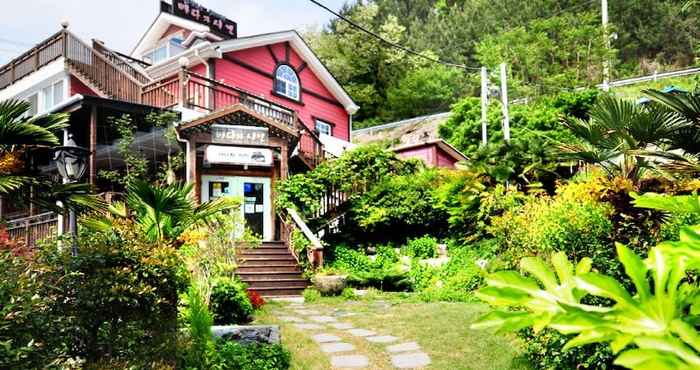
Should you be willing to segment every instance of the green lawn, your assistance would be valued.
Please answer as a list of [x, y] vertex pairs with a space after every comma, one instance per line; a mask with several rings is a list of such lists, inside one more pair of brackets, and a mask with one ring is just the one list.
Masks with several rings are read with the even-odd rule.
[[[519, 356], [519, 343], [514, 337], [496, 335], [490, 332], [469, 330], [469, 325], [487, 309], [484, 305], [471, 303], [423, 303], [404, 296], [383, 294], [376, 298], [353, 301], [347, 301], [336, 298], [325, 298], [315, 303], [306, 303], [304, 308], [329, 314], [337, 310], [358, 313], [354, 316], [339, 318], [340, 322], [351, 323], [354, 327], [373, 330], [380, 334], [394, 335], [404, 341], [416, 341], [431, 358], [432, 362], [428, 369], [501, 370], [530, 370], [527, 360]], [[327, 355], [321, 353], [318, 345], [311, 340], [311, 335], [318, 333], [295, 329], [292, 324], [280, 322], [276, 317], [282, 313], [298, 316], [283, 303], [272, 302], [257, 315], [256, 324], [281, 324], [282, 342], [292, 353], [292, 369], [330, 369], [330, 363]], [[354, 344], [357, 352], [370, 358], [370, 369], [392, 369], [388, 354], [383, 350], [386, 345], [372, 344], [361, 338], [356, 338], [334, 329], [324, 330], [343, 337], [343, 341]]]

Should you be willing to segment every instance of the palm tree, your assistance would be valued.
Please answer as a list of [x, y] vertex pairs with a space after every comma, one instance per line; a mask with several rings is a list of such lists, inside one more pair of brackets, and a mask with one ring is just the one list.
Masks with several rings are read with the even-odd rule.
[[63, 210], [55, 204], [59, 201], [68, 208], [93, 208], [100, 207], [102, 203], [98, 198], [91, 194], [91, 188], [85, 184], [57, 184], [47, 177], [42, 177], [28, 165], [29, 160], [38, 150], [51, 148], [60, 145], [61, 141], [56, 134], [68, 126], [69, 115], [64, 113], [29, 116], [30, 105], [27, 101], [14, 100], [0, 101], [0, 195], [21, 194], [20, 190], [30, 185], [34, 187], [36, 196], [32, 201], [44, 208], [59, 211]]
[[561, 145], [564, 157], [588, 163], [598, 164], [610, 175], [619, 175], [638, 182], [646, 171], [658, 169], [658, 165], [662, 162], [661, 158], [666, 157], [674, 147], [674, 140], [680, 132], [688, 127], [689, 123], [679, 114], [660, 104], [650, 104], [642, 105], [608, 96], [602, 96], [590, 110], [590, 118], [586, 121], [576, 118], [565, 119], [563, 123], [578, 137], [582, 140], [582, 143]]
[[182, 233], [193, 226], [209, 224], [225, 211], [239, 209], [240, 203], [236, 198], [224, 197], [195, 206], [192, 200], [192, 184], [186, 184], [177, 183], [161, 186], [150, 184], [144, 181], [135, 181], [127, 186], [126, 202], [117, 202], [109, 207], [109, 215], [99, 214], [84, 220], [82, 224], [90, 229], [102, 232], [111, 232], [112, 224], [116, 219], [133, 217], [140, 230], [147, 239], [154, 242], [174, 243]]

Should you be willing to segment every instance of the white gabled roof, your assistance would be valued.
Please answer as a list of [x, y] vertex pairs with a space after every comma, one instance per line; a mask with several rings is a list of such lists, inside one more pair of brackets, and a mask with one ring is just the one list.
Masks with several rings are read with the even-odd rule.
[[359, 108], [348, 94], [328, 70], [296, 31], [292, 30], [244, 37], [213, 43], [204, 43], [189, 49], [183, 54], [167, 59], [146, 69], [149, 74], [155, 79], [162, 78], [178, 71], [178, 59], [184, 56], [188, 58], [192, 64], [200, 63], [199, 58], [214, 57], [230, 52], [284, 42], [288, 42], [293, 49], [301, 57], [329, 91], [343, 106], [348, 113], [354, 114]]
[[208, 26], [167, 13], [161, 12], [143, 35], [131, 53], [131, 56], [135, 58], [140, 58], [142, 54], [155, 46], [170, 26], [173, 25], [195, 32], [205, 33], [211, 31]]

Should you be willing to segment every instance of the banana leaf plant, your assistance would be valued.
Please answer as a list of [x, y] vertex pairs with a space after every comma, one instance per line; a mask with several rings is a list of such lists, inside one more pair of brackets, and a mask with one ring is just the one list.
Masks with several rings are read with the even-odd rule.
[[[616, 357], [614, 364], [634, 370], [672, 370], [700, 369], [700, 290], [697, 283], [689, 278], [689, 273], [700, 271], [700, 226], [689, 226], [681, 229], [680, 240], [663, 242], [649, 251], [648, 257], [643, 259], [621, 243], [616, 245], [617, 256], [634, 287], [634, 292], [627, 291], [622, 283], [611, 277], [592, 271], [591, 260], [585, 257], [575, 265], [561, 252], [552, 255], [551, 266], [539, 257], [524, 258], [519, 266], [528, 276], [514, 271], [504, 271], [491, 274], [486, 278], [487, 285], [476, 293], [478, 297], [496, 308], [473, 324], [471, 328], [496, 328], [502, 331], [513, 331], [529, 327], [536, 331], [547, 327], [569, 335], [576, 335], [565, 345], [564, 350], [592, 343], [608, 343]], [[634, 195], [637, 206], [671, 212], [687, 212], [700, 213], [700, 202], [697, 196], [674, 197], [655, 195]], [[612, 303], [606, 306], [585, 304], [584, 296], [604, 297]]]

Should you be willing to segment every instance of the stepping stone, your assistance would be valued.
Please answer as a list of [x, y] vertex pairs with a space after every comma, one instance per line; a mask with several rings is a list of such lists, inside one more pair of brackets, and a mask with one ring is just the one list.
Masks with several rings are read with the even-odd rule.
[[329, 325], [334, 328], [340, 330], [344, 330], [353, 329], [353, 325], [352, 324], [344, 323], [330, 323]]
[[405, 352], [416, 351], [420, 350], [420, 346], [415, 342], [408, 342], [406, 343], [398, 344], [389, 346], [385, 349], [389, 352], [392, 353]]
[[359, 337], [363, 337], [374, 336], [376, 333], [373, 331], [368, 330], [364, 329], [351, 329], [347, 332], [354, 336]]
[[371, 336], [364, 338], [367, 340], [374, 343], [389, 343], [394, 342], [398, 340], [398, 338], [393, 336], [387, 335], [383, 335], [385, 336]]
[[420, 367], [427, 366], [431, 361], [428, 355], [422, 352], [412, 353], [402, 354], [391, 356], [391, 361], [394, 367], [401, 369], [419, 368]]
[[314, 321], [320, 323], [326, 323], [335, 322], [336, 320], [335, 318], [328, 316], [311, 316], [308, 318], [312, 321]]
[[331, 366], [334, 368], [365, 368], [369, 366], [369, 361], [367, 357], [362, 355], [344, 355], [340, 356], [331, 356]]
[[317, 324], [309, 323], [299, 323], [294, 325], [296, 328], [304, 330], [319, 330], [323, 329], [323, 326]]
[[306, 316], [313, 315], [320, 315], [320, 312], [314, 310], [310, 310], [298, 309], [299, 310], [295, 310], [295, 311], [297, 314]]
[[342, 311], [338, 311], [336, 312], [335, 312], [331, 315], [338, 317], [343, 317], [356, 316], [357, 314], [358, 313]]
[[318, 334], [313, 336], [314, 341], [318, 343], [322, 343], [339, 342], [341, 341], [341, 338], [337, 336], [323, 333], [324, 334]]
[[297, 317], [289, 316], [279, 316], [279, 320], [285, 322], [299, 323], [303, 323], [305, 321], [302, 319]]
[[325, 343], [321, 344], [321, 351], [325, 353], [333, 353], [353, 351], [355, 348], [352, 344], [339, 342], [334, 342], [330, 343]]

